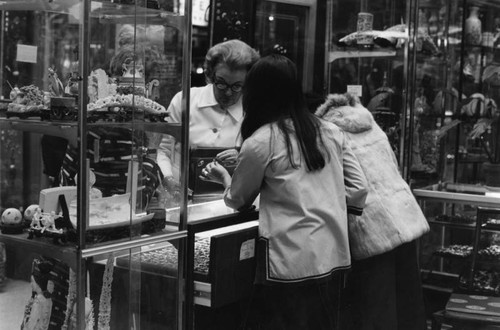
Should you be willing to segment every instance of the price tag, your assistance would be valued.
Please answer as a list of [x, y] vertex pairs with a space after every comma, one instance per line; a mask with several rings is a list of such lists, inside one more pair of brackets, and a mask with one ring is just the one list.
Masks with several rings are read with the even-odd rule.
[[347, 92], [353, 95], [360, 97], [362, 96], [362, 86], [360, 85], [348, 85], [347, 88]]
[[37, 47], [28, 45], [18, 44], [17, 47], [17, 53], [16, 60], [20, 62], [36, 63], [37, 61]]
[[240, 250], [240, 256], [239, 260], [241, 261], [247, 259], [253, 258], [255, 255], [255, 239], [251, 239], [242, 243]]

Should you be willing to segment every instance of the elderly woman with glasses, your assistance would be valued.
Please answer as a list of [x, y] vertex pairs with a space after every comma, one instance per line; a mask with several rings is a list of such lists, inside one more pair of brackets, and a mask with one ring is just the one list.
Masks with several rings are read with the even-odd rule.
[[[214, 45], [207, 53], [205, 59], [205, 72], [207, 85], [203, 87], [191, 87], [190, 95], [189, 141], [191, 148], [201, 147], [220, 148], [228, 148], [215, 156], [222, 164], [235, 162], [237, 155], [236, 148], [241, 144], [239, 135], [243, 114], [241, 99], [242, 91], [247, 72], [259, 58], [259, 54], [247, 44], [239, 40], [230, 40]], [[179, 154], [176, 150], [176, 143], [172, 137], [166, 135], [160, 144], [157, 161], [165, 178], [164, 182], [168, 188], [178, 182], [179, 164]], [[168, 109], [170, 113], [170, 122], [181, 122], [181, 109], [182, 93], [178, 92], [173, 98]]]

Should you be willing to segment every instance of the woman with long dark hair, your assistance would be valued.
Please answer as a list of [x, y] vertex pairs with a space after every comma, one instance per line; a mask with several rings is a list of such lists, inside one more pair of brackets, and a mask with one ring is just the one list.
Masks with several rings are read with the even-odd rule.
[[332, 329], [336, 321], [333, 300], [336, 287], [331, 282], [336, 274], [350, 267], [350, 256], [347, 232], [347, 213], [361, 214], [366, 196], [365, 177], [341, 130], [337, 126], [317, 118], [307, 109], [297, 71], [293, 62], [281, 55], [270, 55], [259, 60], [248, 73], [243, 90], [243, 109], [246, 114], [241, 127], [242, 145], [233, 177], [217, 162], [209, 163], [202, 173], [204, 179], [221, 183], [225, 186], [225, 202], [230, 207], [240, 210], [250, 207], [260, 193], [259, 224], [259, 239], [257, 250], [256, 294], [254, 298], [257, 314], [247, 319], [257, 319], [259, 329]]

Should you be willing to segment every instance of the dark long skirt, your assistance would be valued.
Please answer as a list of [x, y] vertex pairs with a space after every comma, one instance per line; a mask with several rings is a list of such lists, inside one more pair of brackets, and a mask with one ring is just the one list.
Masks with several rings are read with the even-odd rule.
[[254, 292], [249, 308], [241, 329], [254, 330], [258, 329], [267, 330], [335, 330], [338, 318], [340, 285], [340, 273], [330, 278], [299, 285], [295, 284], [283, 285], [255, 285]]
[[347, 277], [347, 285], [342, 295], [342, 330], [421, 330], [426, 329], [425, 313], [419, 268], [417, 261], [416, 241], [412, 241], [386, 253], [359, 261], [353, 261], [352, 270]]

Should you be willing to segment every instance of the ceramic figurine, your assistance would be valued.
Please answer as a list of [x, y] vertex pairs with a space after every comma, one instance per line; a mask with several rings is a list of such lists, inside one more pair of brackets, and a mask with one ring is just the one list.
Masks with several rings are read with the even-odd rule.
[[480, 45], [482, 37], [482, 24], [479, 18], [479, 7], [475, 6], [470, 6], [470, 12], [469, 16], [465, 22], [465, 38], [467, 43], [471, 45]]

